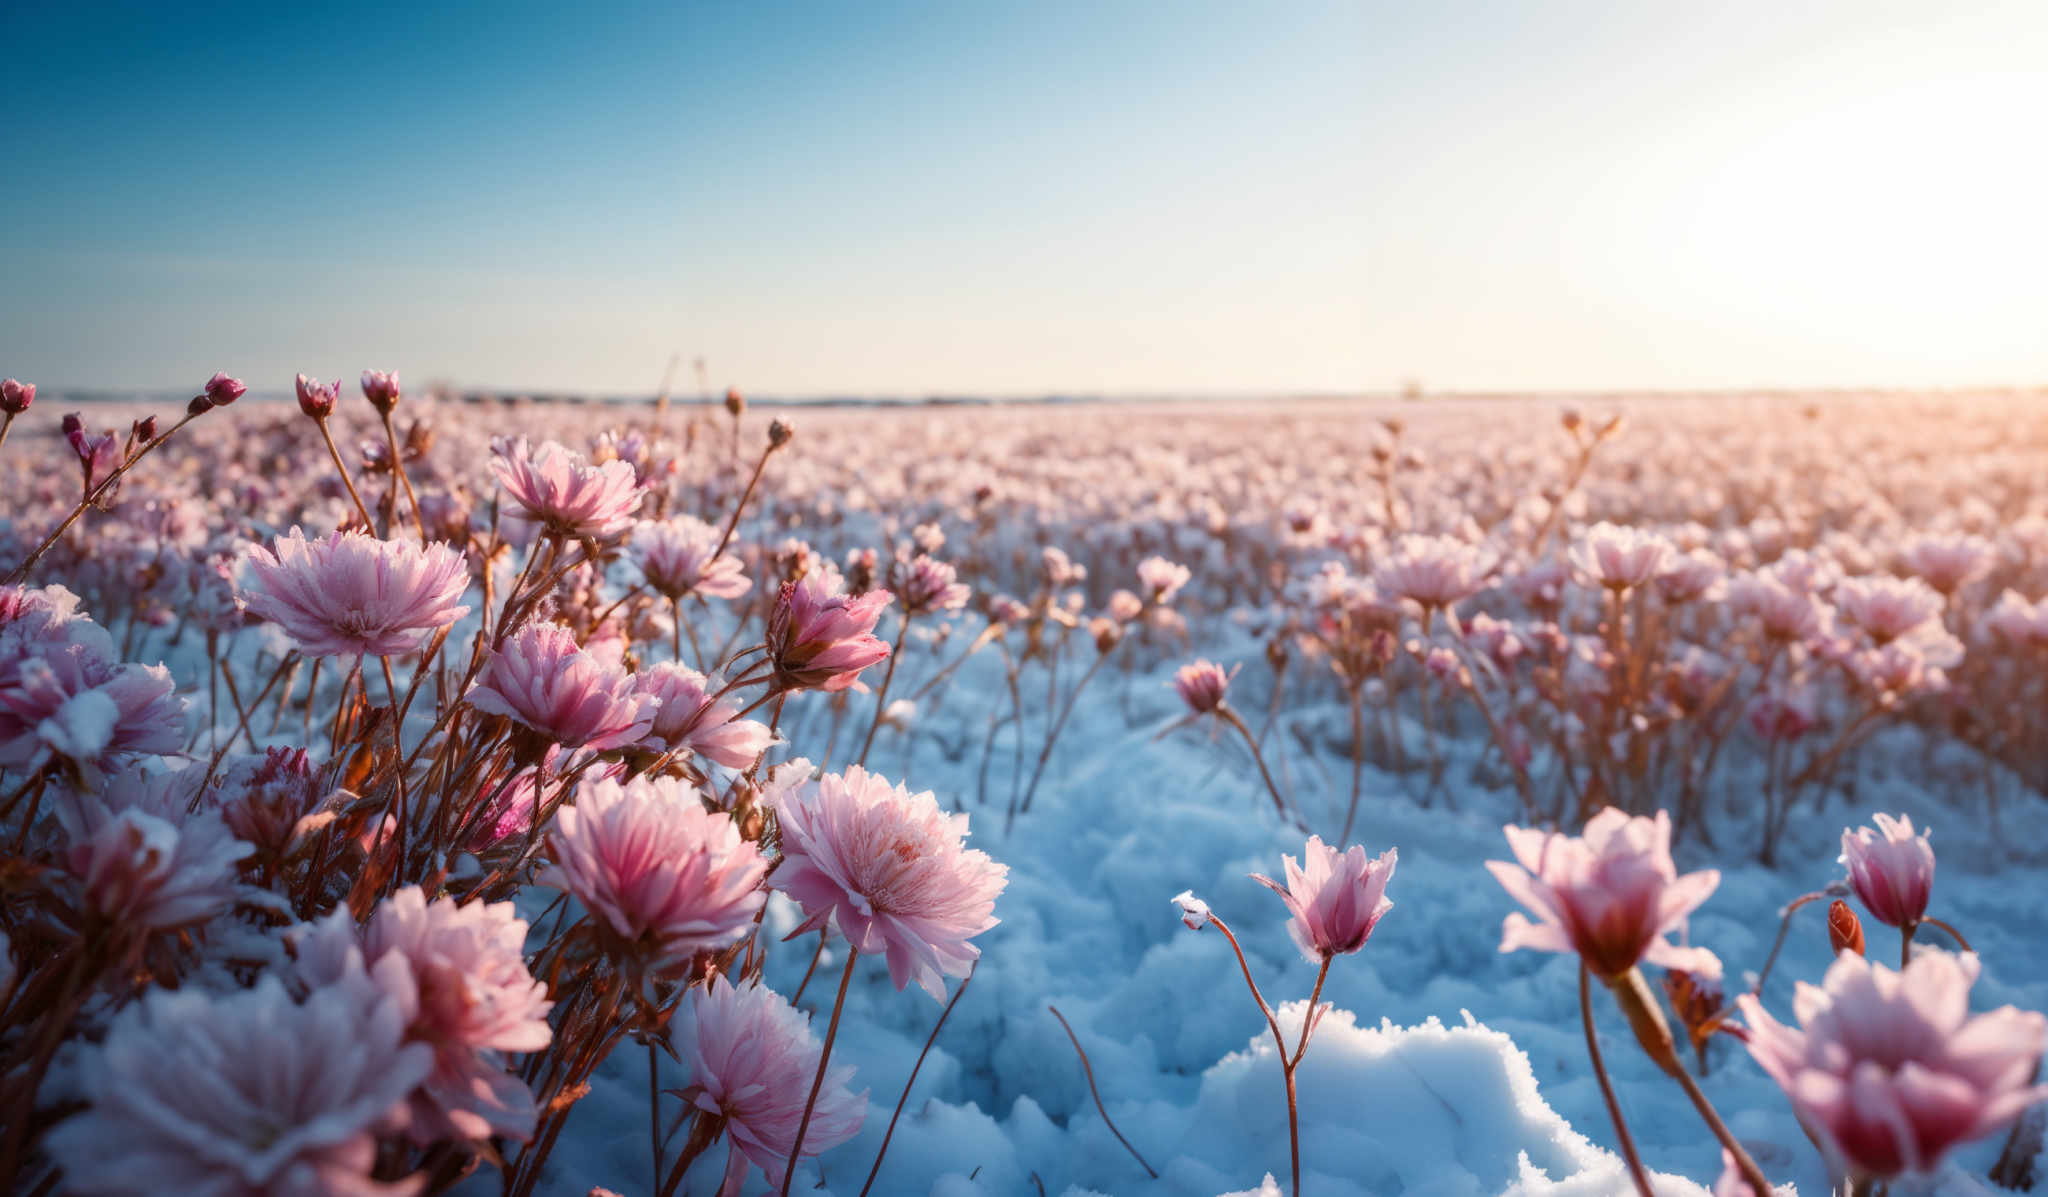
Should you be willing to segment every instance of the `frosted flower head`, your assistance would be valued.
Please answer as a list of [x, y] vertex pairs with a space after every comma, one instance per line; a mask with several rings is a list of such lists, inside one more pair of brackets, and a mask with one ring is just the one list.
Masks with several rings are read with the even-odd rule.
[[903, 603], [906, 613], [914, 615], [933, 612], [957, 610], [965, 605], [972, 592], [968, 586], [957, 581], [956, 567], [923, 554], [907, 562], [899, 560], [891, 567], [890, 585]]
[[742, 705], [732, 697], [711, 698], [714, 688], [704, 674], [668, 661], [643, 669], [632, 677], [635, 689], [658, 702], [647, 739], [667, 751], [686, 750], [731, 769], [748, 769], [775, 740], [774, 732], [760, 722], [737, 718]]
[[360, 378], [360, 385], [365, 398], [379, 413], [388, 414], [395, 408], [401, 398], [401, 387], [398, 373], [364, 370]]
[[1177, 693], [1193, 714], [1199, 716], [1213, 713], [1225, 704], [1228, 686], [1236, 670], [1226, 673], [1219, 664], [1206, 660], [1197, 660], [1177, 670], [1172, 683]]
[[1368, 857], [1362, 845], [1353, 845], [1342, 853], [1312, 835], [1307, 841], [1300, 866], [1292, 856], [1283, 856], [1285, 887], [1262, 874], [1251, 877], [1279, 895], [1291, 913], [1289, 933], [1308, 960], [1319, 962], [1360, 950], [1393, 904], [1384, 894], [1397, 864], [1397, 849], [1390, 848], [1376, 859]]
[[1912, 538], [1901, 553], [1901, 560], [1907, 570], [1942, 595], [1949, 596], [1989, 571], [1996, 560], [1996, 550], [1991, 543], [1976, 535], [1960, 534], [1956, 535], [1923, 535]]
[[1901, 579], [1879, 577], [1848, 579], [1838, 585], [1834, 593], [1836, 608], [1845, 619], [1865, 632], [1875, 643], [1882, 645], [1910, 634], [1939, 619], [1944, 603], [1942, 595], [1918, 578]]
[[231, 909], [241, 894], [236, 866], [251, 853], [251, 845], [235, 838], [215, 811], [185, 812], [185, 788], [173, 773], [151, 776], [132, 770], [110, 780], [103, 796], [79, 793], [60, 796], [54, 806], [66, 843], [60, 860], [77, 884], [81, 905], [104, 922], [157, 932], [204, 921]]
[[1659, 534], [1603, 521], [1584, 531], [1570, 549], [1567, 556], [1581, 576], [1591, 583], [1610, 590], [1623, 591], [1640, 586], [1656, 577], [1668, 564], [1673, 554], [1671, 542]]
[[963, 976], [981, 953], [969, 940], [996, 925], [993, 903], [1006, 884], [1007, 867], [964, 845], [969, 816], [943, 812], [930, 792], [914, 793], [858, 766], [812, 780], [803, 761], [777, 773], [796, 781], [772, 785], [763, 802], [775, 812], [781, 831], [783, 859], [773, 876], [773, 886], [797, 902], [808, 916], [797, 933], [834, 924], [853, 947], [865, 953], [886, 952], [892, 980], [899, 990], [914, 980], [935, 997], [944, 996], [942, 975]]
[[755, 844], [743, 840], [728, 814], [706, 811], [694, 793], [670, 779], [638, 778], [623, 785], [610, 781], [585, 782], [578, 790], [575, 803], [559, 811], [548, 837], [550, 864], [539, 883], [571, 893], [637, 965], [656, 971], [687, 961], [699, 952], [722, 950], [746, 937], [765, 899], [766, 864]]
[[135, 757], [175, 753], [183, 747], [185, 730], [184, 704], [167, 669], [160, 665], [116, 664], [103, 631], [84, 619], [65, 621], [46, 612], [32, 612], [0, 628], [0, 769], [35, 770], [54, 760], [64, 765], [71, 776], [90, 789], [107, 770]]
[[86, 1195], [176, 1193], [207, 1197], [243, 1197], [258, 1193], [294, 1197], [395, 1197], [420, 1191], [424, 1177], [389, 1184], [371, 1179], [378, 1156], [376, 1130], [403, 1109], [407, 1094], [427, 1076], [433, 1061], [428, 1045], [407, 1042], [403, 1016], [396, 1003], [365, 1004], [348, 988], [323, 989], [295, 1004], [278, 981], [267, 977], [253, 988], [218, 997], [193, 987], [154, 990], [117, 1016], [101, 1044], [83, 1048], [69, 1073], [88, 1108], [50, 1130], [43, 1145], [64, 1174], [65, 1191]]
[[1606, 979], [1624, 975], [1642, 961], [1716, 978], [1722, 974], [1718, 960], [1704, 949], [1677, 948], [1666, 938], [1719, 884], [1717, 869], [1678, 876], [1670, 854], [1670, 825], [1667, 813], [1659, 810], [1655, 818], [1633, 817], [1608, 807], [1589, 820], [1581, 838], [1510, 825], [1503, 829], [1517, 862], [1488, 861], [1486, 865], [1506, 891], [1538, 918], [1533, 922], [1521, 912], [1509, 913], [1503, 925], [1502, 952], [1524, 948], [1578, 954], [1594, 973]]
[[722, 553], [715, 557], [721, 538], [720, 529], [686, 514], [662, 521], [644, 521], [635, 526], [629, 552], [645, 581], [656, 592], [674, 601], [693, 595], [705, 598], [733, 599], [748, 592], [752, 585], [737, 557]]
[[1194, 895], [1191, 891], [1183, 891], [1172, 900], [1184, 925], [1192, 930], [1199, 930], [1207, 926], [1212, 920], [1212, 913], [1207, 903]]
[[[692, 1024], [681, 1045], [693, 1079], [685, 1097], [694, 1108], [725, 1119], [732, 1146], [723, 1192], [738, 1192], [749, 1164], [759, 1168], [772, 1186], [781, 1185], [823, 1049], [804, 1015], [773, 991], [759, 985], [733, 986], [720, 975], [690, 993]], [[852, 1065], [828, 1066], [803, 1142], [802, 1155], [812, 1158], [854, 1137], [864, 1121], [868, 1094], [851, 1092]]]
[[1413, 602], [1427, 610], [1449, 607], [1477, 592], [1482, 586], [1484, 572], [1472, 545], [1452, 537], [1404, 534], [1374, 571], [1374, 581], [1381, 594]]
[[378, 905], [362, 933], [362, 954], [372, 971], [391, 953], [403, 958], [414, 986], [410, 1038], [432, 1045], [435, 1065], [411, 1100], [410, 1135], [419, 1143], [449, 1136], [474, 1140], [499, 1134], [529, 1138], [536, 1118], [531, 1092], [507, 1071], [499, 1052], [531, 1052], [545, 1049], [551, 1040], [546, 985], [531, 977], [524, 954], [528, 924], [517, 917], [512, 902], [459, 904], [447, 896], [428, 902], [418, 886], [406, 886]]
[[1871, 915], [1887, 925], [1904, 928], [1918, 924], [1924, 916], [1930, 899], [1936, 863], [1928, 829], [1917, 833], [1909, 816], [1891, 817], [1880, 812], [1873, 817], [1876, 828], [1844, 829], [1840, 862], [1847, 867], [1850, 885]]
[[773, 686], [779, 690], [818, 689], [835, 692], [857, 685], [859, 672], [888, 658], [890, 647], [873, 634], [874, 627], [893, 598], [888, 590], [872, 590], [856, 598], [841, 592], [838, 577], [814, 571], [782, 587], [769, 617], [766, 642], [774, 673]]
[[215, 784], [214, 798], [223, 821], [235, 835], [249, 843], [261, 857], [280, 860], [315, 819], [327, 794], [304, 749], [272, 747], [262, 755], [233, 758], [224, 765]]
[[630, 529], [643, 494], [632, 465], [616, 460], [594, 466], [558, 442], [548, 441], [535, 448], [522, 438], [495, 451], [491, 461], [493, 475], [529, 521], [545, 535], [571, 539], [608, 540]]
[[468, 567], [462, 555], [444, 544], [420, 545], [411, 541], [382, 540], [358, 531], [338, 532], [310, 542], [296, 526], [270, 549], [252, 545], [246, 560], [256, 588], [245, 597], [248, 611], [278, 624], [302, 652], [312, 656], [394, 656], [418, 650], [432, 631], [452, 625], [470, 610], [459, 603], [469, 584]]
[[1658, 594], [1666, 602], [1673, 605], [1699, 601], [1714, 602], [1725, 595], [1726, 567], [1719, 557], [1705, 549], [1695, 549], [1687, 553], [1671, 557], [1657, 576], [1655, 582]]
[[479, 710], [511, 719], [529, 728], [549, 742], [572, 748], [604, 749], [637, 742], [646, 736], [655, 714], [657, 700], [636, 691], [630, 677], [578, 648], [572, 630], [555, 623], [529, 623], [510, 636], [491, 658], [467, 694], [467, 701]]
[[1798, 1030], [1777, 1022], [1751, 994], [1738, 997], [1751, 1056], [1786, 1091], [1800, 1120], [1839, 1165], [1861, 1179], [1932, 1171], [1954, 1146], [1993, 1134], [2048, 1094], [2048, 1086], [2033, 1085], [2029, 1077], [2042, 1055], [2048, 1019], [2009, 1006], [1971, 1017], [1968, 994], [1979, 972], [1977, 957], [1923, 949], [1898, 973], [1848, 952], [1837, 957], [1819, 988], [1801, 981], [1794, 1000]]
[[1191, 578], [1191, 571], [1186, 567], [1157, 556], [1151, 556], [1141, 561], [1138, 567], [1138, 575], [1141, 589], [1153, 604], [1164, 605], [1170, 603]]
[[1994, 634], [2012, 645], [2034, 651], [2048, 650], [2048, 598], [2031, 604], [2017, 592], [2007, 588], [1985, 616], [1984, 624]]

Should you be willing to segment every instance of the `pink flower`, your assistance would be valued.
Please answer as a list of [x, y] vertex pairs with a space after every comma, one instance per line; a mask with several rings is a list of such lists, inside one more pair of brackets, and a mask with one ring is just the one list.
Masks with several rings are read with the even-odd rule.
[[752, 586], [737, 558], [724, 554], [713, 557], [721, 538], [720, 530], [691, 516], [680, 516], [664, 521], [644, 521], [635, 526], [630, 549], [644, 580], [658, 593], [675, 601], [693, 594], [706, 598], [734, 598], [746, 593]]
[[1172, 900], [1185, 926], [1192, 930], [1199, 930], [1207, 926], [1213, 917], [1208, 903], [1196, 897], [1191, 891], [1184, 891]]
[[1756, 696], [1748, 705], [1746, 716], [1753, 732], [1763, 741], [1795, 742], [1817, 726], [1816, 702], [1812, 691], [1803, 687], [1778, 685]]
[[[685, 1095], [691, 1106], [725, 1120], [732, 1145], [721, 1193], [738, 1193], [750, 1163], [760, 1169], [772, 1187], [781, 1185], [820, 1059], [821, 1048], [804, 1015], [772, 991], [755, 984], [736, 988], [720, 975], [690, 993], [693, 1023], [681, 1046], [693, 1079]], [[864, 1121], [868, 1092], [852, 1093], [849, 1085], [855, 1070], [845, 1065], [828, 1068], [802, 1144], [802, 1155], [812, 1158], [854, 1137]]]
[[659, 701], [648, 738], [665, 750], [687, 750], [730, 769], [748, 769], [775, 740], [775, 734], [761, 722], [736, 718], [742, 706], [735, 698], [710, 698], [711, 684], [703, 673], [664, 661], [634, 674], [635, 689]]
[[1539, 918], [1534, 923], [1520, 912], [1509, 913], [1503, 925], [1502, 952], [1524, 948], [1578, 954], [1595, 974], [1608, 979], [1626, 974], [1641, 960], [1718, 979], [1721, 964], [1709, 951], [1673, 946], [1665, 937], [1708, 897], [1720, 881], [1717, 869], [1678, 876], [1669, 851], [1670, 827], [1667, 812], [1659, 811], [1654, 819], [1630, 816], [1608, 807], [1589, 820], [1582, 838], [1509, 825], [1503, 829], [1518, 863], [1487, 861], [1488, 869], [1508, 893]]
[[[92, 787], [101, 773], [133, 757], [174, 753], [183, 746], [185, 727], [184, 704], [167, 669], [160, 665], [114, 664], [107, 658], [113, 651], [102, 630], [82, 619], [68, 625], [33, 615], [0, 634], [0, 769], [35, 770], [53, 759], [63, 762], [82, 783]], [[36, 627], [52, 629], [53, 639], [31, 638]]]
[[499, 1053], [543, 1051], [551, 1040], [546, 985], [532, 978], [523, 955], [528, 924], [516, 916], [512, 902], [459, 904], [446, 896], [429, 903], [418, 886], [406, 886], [378, 905], [362, 935], [362, 957], [372, 971], [388, 953], [404, 959], [416, 990], [409, 1035], [434, 1047], [434, 1068], [412, 1097], [411, 1137], [422, 1144], [449, 1136], [476, 1140], [504, 1134], [523, 1140], [531, 1136], [536, 1112], [527, 1086], [509, 1073]]
[[1143, 600], [1130, 590], [1118, 589], [1111, 594], [1107, 606], [1109, 617], [1119, 624], [1127, 624], [1138, 618], [1142, 613], [1144, 605]]
[[530, 623], [516, 631], [491, 658], [465, 697], [472, 706], [487, 713], [504, 716], [537, 732], [549, 742], [572, 748], [603, 749], [633, 743], [647, 736], [656, 710], [657, 700], [635, 691], [630, 677], [578, 648], [572, 630], [555, 623]]
[[103, 796], [79, 793], [60, 797], [53, 805], [67, 841], [61, 862], [78, 884], [82, 905], [108, 923], [156, 931], [203, 922], [232, 908], [240, 894], [236, 866], [251, 853], [251, 845], [235, 838], [216, 812], [186, 813], [185, 787], [175, 774], [146, 775], [133, 769], [110, 780]]
[[2014, 645], [2038, 651], [2048, 647], [2048, 598], [2031, 604], [2017, 592], [2007, 588], [1985, 617], [1984, 623], [1992, 632]]
[[261, 757], [251, 755], [231, 759], [221, 770], [212, 795], [224, 822], [235, 835], [251, 844], [259, 855], [274, 861], [282, 858], [303, 833], [319, 821], [319, 810], [328, 794], [303, 749], [272, 747]]
[[1979, 972], [1977, 957], [1922, 950], [1898, 973], [1846, 952], [1829, 968], [1821, 988], [1800, 982], [1794, 1004], [1801, 1030], [1778, 1023], [1751, 994], [1738, 996], [1751, 1054], [1788, 1095], [1801, 1123], [1841, 1165], [1860, 1180], [1931, 1171], [1954, 1146], [1992, 1134], [2048, 1095], [2048, 1086], [2031, 1085], [2029, 1076], [2042, 1055], [2048, 1019], [2008, 1006], [1971, 1018], [1968, 993]]
[[387, 373], [365, 369], [360, 376], [360, 385], [365, 397], [378, 412], [387, 414], [395, 408], [401, 397], [400, 381], [397, 372]]
[[1170, 603], [1191, 578], [1191, 571], [1186, 567], [1157, 556], [1152, 556], [1141, 561], [1137, 569], [1141, 588], [1154, 604], [1164, 605]]
[[808, 918], [793, 935], [832, 923], [862, 953], [886, 952], [892, 980], [900, 991], [913, 979], [935, 997], [944, 996], [942, 975], [963, 976], [981, 952], [967, 940], [995, 926], [994, 901], [1006, 884], [1007, 868], [980, 851], [964, 848], [969, 816], [942, 812], [931, 792], [912, 793], [859, 766], [811, 780], [809, 762], [800, 760], [784, 766], [763, 802], [774, 811], [781, 829], [783, 857], [772, 884], [800, 904]]
[[1773, 574], [1755, 574], [1738, 579], [1730, 585], [1728, 593], [1729, 606], [1736, 614], [1754, 616], [1762, 625], [1767, 636], [1781, 642], [1805, 641], [1828, 633], [1832, 627], [1832, 610], [1806, 590], [1788, 584]]
[[522, 509], [526, 518], [546, 535], [575, 539], [610, 539], [631, 527], [643, 493], [632, 465], [616, 460], [593, 466], [557, 442], [549, 441], [534, 449], [523, 438], [494, 453], [490, 467], [504, 489]]
[[1964, 585], [1987, 573], [1996, 560], [1996, 549], [1981, 537], [1964, 534], [1960, 535], [1921, 535], [1909, 540], [1900, 558], [1908, 570], [1944, 596], [1952, 595]]
[[35, 384], [24, 384], [12, 378], [0, 380], [0, 412], [11, 416], [25, 413], [33, 403], [37, 389]]
[[317, 421], [326, 419], [332, 414], [338, 400], [340, 380], [321, 385], [316, 379], [302, 373], [297, 375], [295, 382], [296, 398], [303, 414]]
[[1657, 576], [1671, 560], [1673, 549], [1669, 541], [1659, 535], [1631, 527], [1622, 527], [1603, 521], [1586, 530], [1573, 545], [1567, 555], [1580, 574], [1589, 581], [1610, 590], [1627, 590], [1644, 584]]
[[1397, 863], [1397, 849], [1390, 848], [1376, 859], [1368, 859], [1363, 845], [1354, 845], [1341, 853], [1313, 835], [1307, 840], [1300, 867], [1292, 856], [1283, 856], [1285, 888], [1264, 875], [1252, 874], [1252, 878], [1278, 894], [1293, 915], [1288, 930], [1306, 958], [1317, 963], [1362, 949], [1379, 921], [1394, 904], [1384, 895]]
[[1375, 569], [1374, 580], [1381, 594], [1411, 601], [1428, 610], [1450, 607], [1481, 589], [1484, 574], [1472, 545], [1450, 537], [1410, 534], [1402, 536], [1385, 560]]
[[1901, 579], [1880, 577], [1863, 579], [1848, 579], [1839, 584], [1834, 593], [1837, 608], [1848, 621], [1861, 629], [1880, 645], [1905, 636], [1940, 618], [1944, 602], [1940, 594], [1919, 578]]
[[562, 808], [548, 837], [550, 864], [539, 883], [569, 892], [645, 966], [656, 970], [687, 961], [697, 953], [723, 949], [745, 938], [765, 900], [766, 863], [754, 843], [744, 841], [727, 813], [706, 811], [694, 792], [669, 779], [638, 778], [624, 785], [604, 780], [580, 785], [574, 805]]
[[783, 585], [768, 620], [767, 647], [775, 672], [773, 685], [780, 690], [817, 688], [834, 692], [855, 686], [861, 671], [888, 658], [890, 647], [873, 635], [873, 628], [893, 598], [888, 590], [873, 590], [856, 598], [840, 593], [838, 578], [815, 572]]
[[1205, 660], [1198, 660], [1177, 670], [1173, 680], [1173, 686], [1186, 705], [1197, 716], [1213, 713], [1224, 704], [1227, 687], [1235, 674], [1235, 669], [1227, 674], [1218, 664]]
[[254, 988], [216, 997], [196, 987], [153, 991], [117, 1016], [101, 1044], [84, 1049], [70, 1076], [89, 1108], [59, 1123], [44, 1138], [45, 1149], [63, 1171], [64, 1191], [86, 1195], [174, 1193], [196, 1197], [396, 1197], [421, 1191], [425, 1177], [389, 1183], [371, 1179], [378, 1155], [376, 1129], [395, 1113], [432, 1068], [432, 1048], [408, 1041], [402, 1015], [395, 1003], [368, 1005], [349, 987], [324, 989], [295, 1004], [275, 978], [265, 978]]
[[79, 462], [83, 485], [83, 494], [89, 496], [107, 479], [119, 464], [120, 440], [111, 428], [97, 435], [88, 432], [79, 413], [68, 413], [61, 422], [61, 429]]
[[470, 582], [464, 557], [443, 543], [423, 546], [408, 541], [382, 540], [358, 531], [338, 532], [310, 543], [296, 526], [270, 550], [252, 545], [247, 562], [258, 588], [245, 598], [248, 611], [279, 624], [300, 651], [312, 656], [392, 656], [417, 651], [432, 631], [450, 626], [470, 610], [459, 603]]
[[1667, 602], [1673, 605], [1696, 601], [1718, 601], [1725, 593], [1726, 567], [1718, 556], [1703, 549], [1696, 549], [1688, 553], [1670, 558], [1656, 578], [1657, 593]]
[[203, 385], [203, 393], [210, 406], [217, 407], [231, 405], [247, 392], [246, 384], [241, 380], [230, 376], [223, 371], [218, 371]]
[[1871, 915], [1886, 924], [1903, 928], [1918, 924], [1925, 914], [1930, 898], [1936, 863], [1930, 840], [1931, 830], [1922, 830], [1916, 837], [1911, 818], [1903, 814], [1896, 819], [1881, 813], [1874, 815], [1875, 828], [1844, 829], [1840, 862], [1848, 868], [1850, 885]]
[[898, 560], [892, 567], [890, 585], [901, 599], [908, 614], [958, 610], [965, 605], [972, 592], [968, 586], [957, 581], [957, 572], [954, 566], [921, 554], [908, 562]]

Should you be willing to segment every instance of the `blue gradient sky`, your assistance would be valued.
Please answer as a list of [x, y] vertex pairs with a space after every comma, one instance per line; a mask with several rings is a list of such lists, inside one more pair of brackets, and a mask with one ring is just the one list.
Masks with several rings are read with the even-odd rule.
[[8, 63], [0, 107], [0, 372], [55, 386], [184, 386], [220, 367], [276, 390], [298, 370], [348, 376], [369, 365], [482, 386], [648, 392], [672, 353], [708, 358], [712, 383], [777, 394], [1357, 391], [1416, 377], [1443, 389], [2041, 382], [2048, 377], [2048, 179], [2038, 125], [2048, 106], [2048, 8], [1870, 4], [1160, 4], [307, 5], [9, 4], [0, 13]]

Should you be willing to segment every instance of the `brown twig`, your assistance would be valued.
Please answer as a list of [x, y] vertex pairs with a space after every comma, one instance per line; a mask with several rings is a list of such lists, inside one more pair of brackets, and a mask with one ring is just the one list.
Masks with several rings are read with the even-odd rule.
[[1089, 1059], [1068, 1022], [1055, 1006], [1047, 1007], [1061, 1023], [1079, 1056], [1096, 1108], [1106, 1124], [1118, 1140], [1144, 1168], [1152, 1179], [1158, 1179], [1159, 1175], [1115, 1125], [1108, 1115], [1098, 1091]]

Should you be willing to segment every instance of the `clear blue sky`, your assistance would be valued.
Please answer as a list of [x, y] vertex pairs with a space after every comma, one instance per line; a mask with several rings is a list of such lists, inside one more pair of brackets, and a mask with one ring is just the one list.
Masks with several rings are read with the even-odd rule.
[[1902, 4], [1215, 4], [1162, 3], [243, 5], [13, 3], [0, 10], [7, 63], [0, 111], [0, 372], [54, 386], [184, 386], [220, 367], [276, 390], [298, 370], [346, 376], [370, 366], [481, 385], [616, 392], [651, 391], [671, 353], [707, 358], [713, 383], [768, 393], [1355, 391], [1418, 378], [1443, 389], [2048, 381], [2048, 182], [2039, 124], [2048, 107], [2048, 7]]

